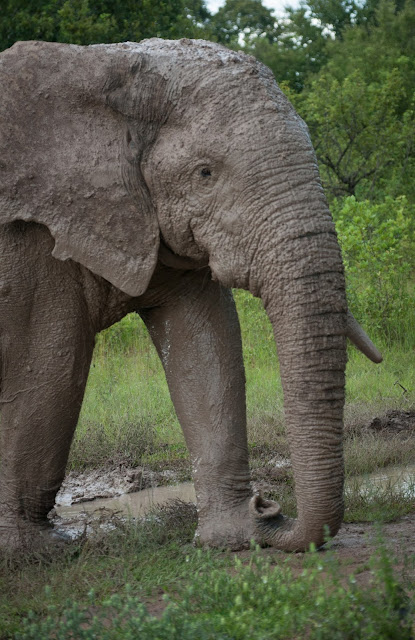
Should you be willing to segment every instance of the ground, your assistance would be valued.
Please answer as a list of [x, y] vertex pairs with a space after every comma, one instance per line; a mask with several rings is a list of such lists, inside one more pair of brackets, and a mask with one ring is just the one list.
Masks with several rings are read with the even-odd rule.
[[[69, 596], [88, 612], [105, 613], [104, 600], [115, 594], [124, 595], [128, 584], [133, 590], [133, 595], [146, 604], [148, 611], [163, 625], [166, 593], [182, 602], [181, 589], [192, 589], [195, 578], [209, 575], [209, 585], [239, 589], [248, 572], [258, 559], [280, 569], [271, 573], [282, 587], [293, 579], [292, 594], [298, 588], [313, 595], [316, 588], [311, 567], [318, 567], [323, 593], [336, 599], [335, 612], [354, 603], [367, 619], [384, 623], [383, 604], [386, 595], [392, 604], [388, 614], [393, 615], [396, 594], [399, 633], [400, 618], [413, 620], [413, 611], [404, 604], [415, 594], [415, 412], [406, 405], [404, 410], [373, 413], [368, 409], [364, 420], [346, 420], [345, 440], [346, 462], [346, 522], [333, 540], [315, 554], [288, 554], [268, 548], [252, 552], [200, 552], [191, 545], [196, 521], [196, 507], [191, 503], [193, 487], [190, 481], [190, 468], [185, 447], [165, 445], [150, 451], [142, 466], [133, 465], [124, 458], [103, 468], [68, 473], [55, 510], [49, 515], [55, 524], [81, 541], [29, 557], [4, 557], [0, 562], [0, 638], [8, 639], [21, 629], [22, 620], [31, 610], [39, 621], [44, 621], [49, 605], [56, 606], [52, 627], [61, 614]], [[265, 438], [250, 446], [253, 488], [280, 499], [285, 513], [294, 516], [293, 477], [282, 429], [273, 442]], [[367, 492], [364, 482], [371, 478], [376, 483], [397, 468], [404, 469], [410, 478], [406, 486], [382, 487], [379, 492]], [[145, 516], [137, 509], [137, 524], [131, 524], [120, 511], [127, 508], [134, 517], [133, 506], [148, 508], [167, 497], [176, 499]], [[229, 595], [229, 611], [235, 612], [235, 597]], [[330, 623], [337, 629], [337, 612]], [[253, 590], [264, 583], [254, 580]], [[255, 624], [263, 619], [260, 609]], [[306, 625], [310, 613], [305, 607]], [[206, 603], [212, 595], [208, 589]], [[322, 611], [312, 609], [318, 617]], [[381, 528], [374, 522], [383, 521]]]
[[[144, 501], [144, 508], [148, 508], [149, 504], [168, 500], [169, 496], [186, 500], [192, 500], [192, 489], [187, 481], [173, 489], [165, 485], [189, 478], [181, 460], [176, 467], [160, 470], [151, 470], [139, 467], [133, 469], [120, 466], [80, 473], [70, 472], [56, 502], [61, 504], [61, 518], [55, 512], [51, 513], [56, 525], [75, 535], [86, 531], [94, 518], [99, 517], [101, 527], [110, 526], [108, 509], [123, 510], [126, 503], [128, 509], [135, 508], [134, 501]], [[380, 527], [370, 522], [344, 523], [330, 545], [340, 562], [346, 576], [354, 574], [358, 583], [364, 584], [370, 577], [368, 561], [378, 543]], [[397, 569], [415, 580], [415, 499], [414, 495], [414, 511], [392, 522], [384, 523], [381, 528], [382, 535], [391, 554], [397, 558]], [[292, 476], [289, 460], [274, 455], [270, 458], [267, 448], [254, 451], [253, 488], [269, 494], [279, 493], [284, 484], [290, 484]], [[394, 411], [369, 420], [364, 429], [387, 438], [389, 434], [411, 439], [415, 432], [415, 411]], [[147, 603], [151, 612], [155, 613], [163, 608], [162, 593], [155, 593]], [[272, 555], [273, 561], [277, 564], [286, 558], [286, 554], [269, 549], [263, 552]], [[302, 557], [300, 553], [293, 561], [300, 568], [302, 564]], [[239, 552], [241, 558], [249, 558], [249, 552]]]

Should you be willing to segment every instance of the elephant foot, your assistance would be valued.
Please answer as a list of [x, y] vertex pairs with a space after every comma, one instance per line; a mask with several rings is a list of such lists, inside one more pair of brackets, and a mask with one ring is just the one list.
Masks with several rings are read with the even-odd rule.
[[253, 520], [249, 516], [249, 499], [237, 509], [217, 512], [213, 515], [203, 516], [203, 509], [199, 513], [199, 520], [194, 540], [194, 545], [212, 548], [227, 549], [234, 551], [245, 549], [249, 549], [251, 542], [255, 537], [255, 528]]
[[32, 523], [21, 518], [8, 518], [0, 517], [0, 551], [6, 554], [12, 554], [16, 552], [29, 553], [35, 551], [40, 551], [64, 546], [72, 540], [67, 534], [54, 528], [48, 521], [40, 523]]

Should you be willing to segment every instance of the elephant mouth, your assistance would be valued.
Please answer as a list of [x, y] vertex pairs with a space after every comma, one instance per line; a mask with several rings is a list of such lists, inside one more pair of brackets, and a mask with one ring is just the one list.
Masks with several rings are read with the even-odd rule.
[[160, 238], [160, 243], [158, 257], [160, 262], [165, 266], [176, 269], [183, 270], [196, 270], [209, 266], [209, 259], [196, 260], [188, 257], [178, 255], [170, 249], [163, 239], [164, 238]]

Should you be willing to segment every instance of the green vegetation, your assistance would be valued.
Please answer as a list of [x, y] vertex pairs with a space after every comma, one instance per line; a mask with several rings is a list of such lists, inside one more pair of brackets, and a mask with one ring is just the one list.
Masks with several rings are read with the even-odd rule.
[[333, 204], [332, 208], [345, 265], [350, 308], [365, 326], [370, 328], [371, 333], [387, 344], [401, 344], [410, 349], [414, 347], [415, 313], [415, 206], [409, 204], [405, 195], [394, 199], [388, 196], [382, 203], [376, 204], [366, 200], [359, 202], [352, 196]]
[[[166, 457], [166, 446], [175, 457], [184, 455], [184, 440], [169, 395], [162, 366], [140, 318], [136, 315], [130, 315], [110, 329], [100, 334], [89, 378], [84, 402], [71, 454], [70, 464], [72, 469], [99, 466], [110, 461], [123, 462], [133, 465]], [[288, 455], [284, 434], [283, 398], [278, 371], [278, 362], [271, 326], [259, 300], [242, 290], [235, 293], [242, 331], [247, 384], [247, 401], [249, 440], [255, 453], [255, 447], [277, 450], [283, 455]], [[374, 416], [380, 415], [390, 409], [410, 409], [415, 403], [413, 354], [408, 346], [410, 334], [401, 337], [403, 344], [382, 340], [379, 345], [385, 358], [382, 364], [375, 366], [354, 348], [350, 346], [346, 388], [346, 438], [361, 437], [363, 429]], [[408, 444], [396, 442], [396, 448], [401, 450], [403, 456], [408, 449]], [[355, 467], [354, 474], [365, 473], [369, 469]], [[389, 434], [385, 438], [390, 444], [392, 440]], [[396, 453], [395, 464], [401, 461]]]
[[[182, 503], [178, 506], [168, 507], [137, 523], [125, 522], [114, 516], [109, 521], [109, 528], [104, 531], [96, 526], [93, 533], [82, 546], [75, 543], [65, 548], [23, 557], [0, 557], [0, 638], [8, 638], [21, 628], [21, 618], [31, 610], [38, 615], [44, 616], [48, 604], [62, 609], [69, 595], [80, 602], [89, 603], [88, 594], [93, 588], [96, 603], [108, 598], [115, 592], [123, 592], [126, 584], [134, 585], [134, 594], [144, 598], [169, 587], [173, 590], [182, 582], [209, 564], [210, 555], [205, 556], [197, 552], [190, 544], [194, 534], [196, 518], [194, 506]], [[216, 566], [227, 565], [229, 561], [220, 554], [212, 553], [212, 557], [217, 557]], [[45, 586], [49, 594], [45, 593]]]
[[376, 551], [363, 569], [370, 572], [370, 581], [362, 582], [330, 551], [323, 554], [312, 552], [303, 556], [265, 553], [258, 549], [241, 557], [214, 551], [197, 550], [189, 544], [194, 530], [195, 514], [182, 504], [154, 513], [154, 517], [134, 524], [114, 520], [114, 529], [104, 535], [97, 533], [81, 548], [75, 546], [52, 557], [46, 555], [0, 562], [0, 637], [7, 638], [44, 640], [48, 639], [91, 638], [109, 639], [198, 638], [232, 640], [305, 637], [317, 640], [340, 638], [386, 640], [411, 638], [411, 628], [414, 622], [414, 610], [406, 591], [413, 588], [409, 580], [393, 571], [394, 560], [380, 540]]
[[119, 3], [112, 0], [3, 0], [0, 24], [0, 50], [7, 48], [19, 40], [40, 40], [66, 42], [83, 45], [97, 43], [108, 43], [124, 41], [137, 41], [151, 37], [177, 38], [182, 37], [201, 37], [206, 34], [201, 28], [208, 14], [202, 0], [192, 0], [188, 3], [181, 0], [125, 0]]

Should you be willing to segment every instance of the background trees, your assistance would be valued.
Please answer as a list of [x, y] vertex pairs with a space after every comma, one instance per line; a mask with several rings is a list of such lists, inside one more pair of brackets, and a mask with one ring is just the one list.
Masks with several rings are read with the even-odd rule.
[[208, 30], [203, 27], [209, 16], [203, 0], [0, 0], [1, 13], [0, 22], [0, 50], [8, 47], [18, 40], [36, 39], [87, 44], [130, 40], [135, 41], [151, 37], [177, 38], [207, 36]]
[[413, 202], [414, 194], [414, 177], [415, 125], [414, 117], [415, 61], [415, 2], [407, 0], [400, 8], [390, 0], [383, 0], [371, 11], [371, 17], [343, 30], [341, 39], [335, 39], [327, 43], [327, 62], [315, 77], [309, 77], [307, 85], [298, 103], [299, 109], [309, 125], [329, 195], [355, 195], [376, 200], [386, 195], [407, 195]]
[[262, 5], [261, 0], [226, 0], [225, 3], [211, 19], [212, 28], [212, 32], [218, 42], [231, 46], [237, 47], [240, 45], [251, 46], [259, 38], [269, 43], [274, 42], [278, 37], [280, 30], [272, 11]]

